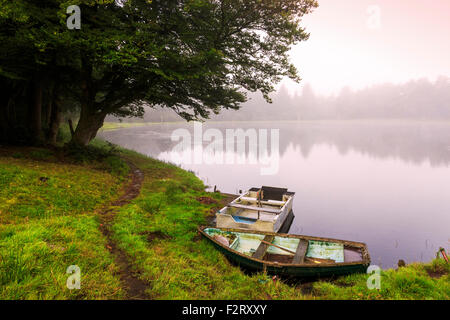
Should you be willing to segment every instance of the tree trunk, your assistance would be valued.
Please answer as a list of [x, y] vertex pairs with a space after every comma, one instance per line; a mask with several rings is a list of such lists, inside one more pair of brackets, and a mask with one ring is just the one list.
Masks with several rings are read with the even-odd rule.
[[0, 141], [11, 143], [16, 142], [18, 136], [16, 131], [15, 131], [18, 124], [15, 118], [14, 111], [15, 104], [20, 98], [20, 88], [15, 87], [9, 82], [5, 81], [0, 83]]
[[93, 83], [92, 72], [93, 74], [93, 68], [88, 59], [82, 58], [82, 63], [83, 67], [82, 74], [82, 80], [80, 84], [81, 94], [81, 108], [80, 117], [76, 128], [70, 143], [80, 146], [86, 146], [94, 139], [99, 129], [103, 126], [104, 120], [106, 116], [106, 112], [98, 110], [95, 104], [95, 97], [97, 92]]
[[29, 107], [29, 123], [30, 131], [33, 143], [38, 144], [43, 142], [44, 138], [42, 127], [42, 107], [43, 85], [41, 80], [36, 76], [32, 84], [31, 96], [32, 100]]
[[7, 141], [8, 139], [7, 134], [8, 136], [8, 131], [9, 127], [8, 122], [6, 116], [6, 105], [3, 100], [0, 103], [0, 142], [3, 141]]
[[48, 97], [45, 110], [45, 118], [44, 120], [46, 128], [50, 130], [50, 128], [52, 123], [53, 111], [53, 107], [55, 99], [57, 99], [56, 95], [56, 91], [55, 84], [52, 82], [49, 87], [47, 91], [48, 91]]
[[81, 110], [80, 117], [79, 121], [72, 138], [71, 143], [81, 146], [85, 146], [89, 144], [95, 137], [98, 131], [103, 125], [106, 113], [102, 112], [95, 112], [95, 109], [88, 106], [84, 105]]
[[74, 131], [75, 132], [73, 125], [73, 123], [72, 119], [68, 119], [68, 123], [71, 136], [71, 139], [74, 135]]
[[0, 138], [0, 142], [5, 141], [7, 141], [8, 126], [9, 128], [7, 117], [7, 109], [9, 97], [9, 95], [7, 92], [7, 85], [6, 81], [1, 81], [3, 79], [0, 79]]
[[48, 138], [48, 143], [55, 145], [57, 141], [56, 142], [59, 129], [62, 120], [61, 103], [60, 99], [59, 101], [59, 96], [55, 92], [53, 101], [51, 104], [51, 112], [49, 124]]

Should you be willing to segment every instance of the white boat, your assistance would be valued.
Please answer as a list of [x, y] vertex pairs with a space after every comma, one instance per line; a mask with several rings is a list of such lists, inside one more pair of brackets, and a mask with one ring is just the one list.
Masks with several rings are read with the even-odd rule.
[[292, 209], [293, 200], [295, 193], [291, 192], [284, 188], [277, 188], [264, 186], [260, 188], [252, 188], [231, 202], [225, 207], [220, 210], [216, 215], [216, 227], [221, 228], [243, 229], [270, 232], [278, 232], [283, 225], [288, 215]]

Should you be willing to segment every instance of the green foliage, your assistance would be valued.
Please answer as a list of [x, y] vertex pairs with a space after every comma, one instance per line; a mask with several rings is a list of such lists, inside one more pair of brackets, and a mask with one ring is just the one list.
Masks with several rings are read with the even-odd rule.
[[142, 199], [138, 202], [139, 207], [143, 209], [146, 212], [151, 214], [155, 214], [159, 213], [162, 206], [166, 202], [166, 198], [164, 194], [158, 193], [154, 193], [156, 194], [150, 194], [146, 197]]
[[117, 176], [123, 177], [127, 176], [129, 172], [129, 168], [123, 160], [119, 157], [115, 155], [110, 155], [104, 159], [104, 163], [108, 166], [108, 171]]
[[30, 275], [32, 270], [32, 266], [28, 265], [23, 258], [23, 248], [16, 245], [1, 250], [0, 257], [0, 285], [2, 286], [7, 284], [11, 282], [18, 283], [26, 279], [26, 277]]
[[12, 157], [17, 159], [21, 159], [25, 157], [23, 154], [24, 153], [18, 152], [16, 152], [12, 154]]
[[53, 157], [53, 152], [49, 150], [45, 149], [41, 149], [39, 150], [35, 150], [30, 152], [30, 156], [32, 159], [39, 160], [47, 160]]
[[129, 172], [129, 167], [118, 155], [117, 147], [113, 144], [96, 141], [91, 145], [85, 147], [75, 144], [69, 144], [64, 147], [64, 155], [77, 163], [86, 164], [98, 163], [99, 167], [111, 173], [116, 176], [123, 178], [127, 176]]
[[[142, 116], [144, 110], [141, 103], [173, 109], [186, 120], [208, 118], [211, 113], [219, 113], [221, 109], [238, 109], [246, 99], [246, 92], [261, 92], [269, 102], [269, 94], [284, 76], [299, 81], [296, 69], [289, 61], [288, 52], [292, 45], [307, 39], [308, 35], [300, 25], [300, 18], [318, 5], [315, 0], [232, 0], [228, 1], [196, 0], [130, 0], [121, 2], [110, 0], [49, 0], [41, 1], [17, 0], [13, 2], [1, 0], [2, 12], [0, 17], [0, 83], [5, 89], [6, 97], [18, 103], [14, 106], [27, 114], [24, 101], [30, 97], [35, 87], [44, 86], [44, 100], [63, 101], [64, 110], [82, 109], [73, 141], [83, 146], [92, 140], [108, 113], [121, 117]], [[66, 25], [66, 7], [76, 4], [81, 8], [82, 24], [80, 30], [69, 30]]]

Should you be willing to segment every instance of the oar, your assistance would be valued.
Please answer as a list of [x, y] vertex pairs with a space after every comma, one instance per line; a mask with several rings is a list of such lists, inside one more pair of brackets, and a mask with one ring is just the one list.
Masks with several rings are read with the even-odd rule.
[[305, 257], [305, 260], [310, 261], [316, 263], [335, 263], [335, 260], [330, 259], [314, 258], [309, 257]]
[[[327, 259], [315, 258], [306, 257], [304, 258], [308, 260], [317, 263], [335, 263], [335, 261], [331, 259]], [[290, 253], [295, 255], [296, 253], [292, 251], [274, 244], [268, 242], [264, 240], [262, 240], [260, 241], [268, 245], [276, 247], [282, 250]]]
[[276, 247], [282, 250], [290, 253], [295, 255], [295, 252], [292, 251], [287, 249], [274, 244], [268, 242], [264, 240], [261, 240], [261, 242], [266, 244], [272, 246]]

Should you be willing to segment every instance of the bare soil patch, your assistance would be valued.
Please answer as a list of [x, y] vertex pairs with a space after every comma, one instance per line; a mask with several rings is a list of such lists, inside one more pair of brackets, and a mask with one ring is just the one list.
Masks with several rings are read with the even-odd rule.
[[154, 240], [161, 239], [171, 239], [172, 237], [160, 231], [156, 231], [152, 232], [146, 232], [142, 235], [146, 235], [147, 241], [150, 243], [154, 241]]
[[128, 204], [139, 195], [144, 176], [143, 172], [131, 162], [125, 160], [130, 168], [130, 175], [129, 184], [125, 186], [122, 196], [111, 204], [100, 213], [100, 229], [107, 240], [107, 249], [113, 254], [116, 263], [119, 268], [120, 277], [127, 294], [127, 299], [138, 300], [149, 299], [146, 293], [149, 284], [139, 278], [140, 272], [133, 269], [125, 252], [117, 246], [116, 242], [112, 239], [112, 232], [111, 228], [117, 211], [117, 208]]
[[216, 200], [209, 197], [203, 196], [204, 197], [200, 197], [196, 198], [197, 201], [203, 204], [209, 205], [212, 204], [217, 204], [217, 201]]
[[428, 269], [426, 270], [428, 274], [431, 278], [438, 279], [442, 277], [443, 276], [447, 275], [447, 274], [446, 270], [439, 270], [441, 269], [435, 270]]

